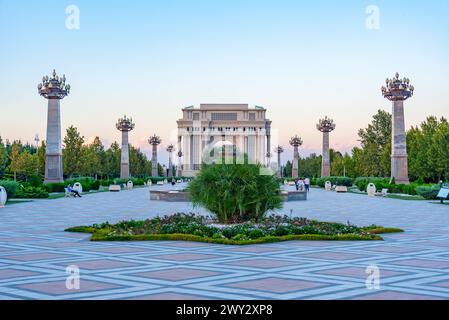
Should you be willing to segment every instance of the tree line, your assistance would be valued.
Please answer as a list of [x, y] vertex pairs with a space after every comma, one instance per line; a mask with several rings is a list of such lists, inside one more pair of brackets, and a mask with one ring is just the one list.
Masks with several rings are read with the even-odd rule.
[[[389, 177], [391, 168], [391, 141], [392, 115], [385, 111], [379, 110], [367, 127], [358, 131], [360, 147], [353, 147], [351, 154], [343, 153], [330, 149], [331, 167], [332, 176], [363, 177]], [[441, 180], [449, 181], [449, 124], [447, 119], [443, 117], [439, 119], [434, 116], [430, 116], [418, 126], [411, 127], [407, 132], [407, 142], [409, 173], [410, 180], [425, 183], [437, 183]], [[303, 177], [321, 177], [321, 155], [312, 154], [308, 157], [299, 159], [299, 175]], [[291, 176], [292, 164], [290, 160], [284, 168], [284, 176]]]
[[[63, 140], [63, 170], [65, 177], [70, 178], [77, 176], [89, 176], [98, 179], [110, 179], [120, 177], [121, 151], [120, 145], [115, 141], [106, 149], [99, 137], [95, 137], [94, 141], [90, 144], [86, 143], [85, 139], [80, 133], [76, 127], [72, 126], [67, 129], [66, 134]], [[43, 177], [45, 172], [45, 150], [46, 146], [44, 141], [37, 147], [28, 143], [24, 144], [18, 140], [11, 143], [8, 141], [4, 142], [0, 136], [0, 180], [5, 178], [17, 180], [27, 181], [32, 177]], [[151, 161], [147, 159], [146, 155], [137, 148], [129, 145], [130, 174], [134, 177], [147, 177], [151, 176]], [[163, 169], [159, 164], [159, 174], [162, 175]]]
[[[389, 177], [391, 162], [391, 138], [392, 118], [391, 114], [383, 110], [379, 110], [367, 127], [358, 131], [360, 147], [353, 147], [351, 154], [343, 154], [335, 150], [330, 150], [332, 176], [363, 177]], [[437, 183], [441, 180], [449, 180], [449, 124], [447, 119], [430, 116], [418, 126], [412, 127], [407, 131], [407, 143], [410, 180], [425, 183]], [[75, 127], [71, 126], [66, 132], [63, 142], [63, 172], [69, 178], [76, 176], [89, 176], [101, 179], [119, 177], [120, 173], [121, 151], [120, 145], [115, 141], [106, 149], [98, 136], [92, 143], [86, 144], [85, 139]], [[45, 168], [45, 142], [41, 143], [39, 147], [28, 144], [23, 144], [19, 141], [4, 142], [0, 136], [0, 179], [5, 178], [26, 180], [35, 175], [43, 176]], [[137, 148], [129, 146], [130, 172], [133, 177], [146, 177], [151, 176], [151, 161]], [[321, 177], [321, 155], [312, 154], [299, 160], [299, 175], [303, 177]], [[284, 169], [284, 176], [289, 177], [291, 173], [292, 162], [288, 161]], [[159, 165], [159, 175], [163, 173], [163, 168]]]

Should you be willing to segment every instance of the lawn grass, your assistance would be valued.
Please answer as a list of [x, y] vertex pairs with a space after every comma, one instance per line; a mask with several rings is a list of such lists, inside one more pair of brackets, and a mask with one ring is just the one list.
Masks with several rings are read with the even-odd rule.
[[407, 195], [393, 194], [389, 194], [388, 193], [387, 198], [394, 199], [404, 200], [415, 201], [420, 201], [427, 200], [423, 197], [418, 195]]
[[24, 200], [12, 199], [14, 200], [8, 200], [6, 203], [6, 205], [11, 205], [30, 202], [34, 201], [32, 199], [28, 199]]

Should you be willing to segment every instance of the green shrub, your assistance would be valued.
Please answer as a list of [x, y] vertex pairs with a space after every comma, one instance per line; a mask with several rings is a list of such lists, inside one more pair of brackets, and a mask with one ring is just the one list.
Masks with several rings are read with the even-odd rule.
[[15, 197], [17, 189], [20, 187], [20, 184], [17, 182], [9, 180], [0, 180], [0, 186], [2, 186], [5, 188], [8, 198], [12, 198]]
[[[333, 185], [351, 187], [353, 184], [353, 179], [349, 177], [340, 177], [334, 176], [336, 177], [330, 177], [318, 178], [314, 181], [317, 186], [324, 188], [326, 181], [330, 181], [332, 184]], [[313, 184], [313, 181], [310, 182]]]
[[37, 175], [32, 175], [29, 179], [30, 186], [35, 187], [41, 187], [43, 186], [43, 182], [41, 176]]
[[95, 190], [95, 191], [99, 190], [100, 186], [100, 181], [98, 180], [94, 180], [96, 181], [92, 182], [91, 186], [91, 190]]
[[44, 185], [45, 190], [49, 193], [65, 192], [64, 188], [65, 189], [67, 185], [64, 183], [49, 183]]
[[44, 199], [49, 197], [49, 195], [47, 191], [43, 188], [37, 187], [33, 187], [29, 186], [31, 187], [19, 187], [16, 192], [14, 198], [23, 199]]
[[420, 186], [416, 187], [416, 193], [421, 196], [428, 200], [436, 200], [437, 198], [437, 196], [440, 190], [440, 186], [439, 185], [436, 185], [432, 186]]
[[200, 206], [204, 207], [216, 215], [219, 221], [223, 223], [227, 223], [239, 221], [247, 221], [251, 219], [259, 219], [263, 217], [267, 211], [282, 208], [283, 204], [278, 179], [272, 175], [260, 175], [261, 166], [248, 164], [237, 165], [229, 164], [217, 164], [215, 165], [204, 165], [196, 178], [189, 183], [188, 189], [194, 206]]

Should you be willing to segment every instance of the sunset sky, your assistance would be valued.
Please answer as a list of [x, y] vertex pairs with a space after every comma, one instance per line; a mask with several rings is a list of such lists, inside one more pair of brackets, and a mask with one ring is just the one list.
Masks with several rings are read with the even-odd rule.
[[[54, 67], [59, 74], [65, 74], [72, 88], [70, 96], [62, 101], [62, 120], [63, 132], [70, 125], [75, 125], [88, 140], [98, 135], [106, 145], [121, 138], [114, 123], [125, 114], [134, 118], [137, 127], [130, 135], [130, 142], [149, 154], [148, 136], [156, 133], [162, 137], [162, 147], [176, 140], [176, 120], [181, 117], [181, 108], [202, 103], [245, 103], [267, 107], [269, 116], [279, 133], [279, 143], [287, 147], [289, 137], [298, 133], [304, 140], [301, 155], [321, 151], [321, 135], [314, 127], [319, 119], [327, 115], [335, 120], [338, 128], [331, 134], [331, 147], [344, 152], [357, 145], [357, 130], [366, 125], [379, 108], [391, 111], [390, 103], [382, 98], [380, 88], [396, 71], [410, 79], [415, 88], [415, 97], [406, 102], [406, 126], [417, 125], [429, 115], [449, 117], [449, 0], [411, 1], [348, 1], [250, 0], [70, 1], [43, 0], [39, 1], [0, 0], [0, 137], [32, 142], [36, 133], [45, 138], [47, 104], [37, 93], [37, 85]], [[67, 5], [76, 5], [80, 11], [80, 28], [71, 30], [66, 27]], [[380, 29], [370, 30], [366, 25], [368, 5], [378, 6]], [[167, 154], [163, 150], [161, 160], [166, 162]], [[291, 150], [284, 154], [285, 160], [292, 155]]]

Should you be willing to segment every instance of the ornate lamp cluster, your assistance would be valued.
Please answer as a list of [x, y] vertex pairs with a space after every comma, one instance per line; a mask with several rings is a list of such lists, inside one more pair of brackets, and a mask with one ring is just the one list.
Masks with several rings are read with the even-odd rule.
[[168, 145], [166, 151], [171, 154], [174, 150], [175, 149], [173, 145], [170, 144], [169, 147]]
[[322, 132], [330, 132], [334, 130], [335, 130], [336, 126], [333, 120], [329, 118], [327, 116], [323, 119], [320, 119], [318, 124], [317, 125], [317, 129]]
[[116, 125], [116, 128], [121, 131], [125, 131], [128, 132], [132, 131], [135, 127], [135, 125], [132, 120], [132, 118], [127, 118], [126, 115], [124, 117], [119, 119]]
[[295, 135], [295, 136], [291, 138], [289, 144], [290, 142], [290, 145], [294, 147], [298, 147], [302, 145], [303, 143], [303, 141], [299, 136]]
[[44, 76], [42, 79], [42, 83], [38, 83], [38, 90], [39, 94], [47, 99], [62, 99], [67, 96], [70, 92], [70, 85], [65, 83], [67, 81], [64, 74], [61, 78], [57, 75], [55, 70], [53, 70], [52, 77]]
[[414, 86], [410, 84], [410, 80], [407, 78], [399, 79], [399, 73], [396, 73], [395, 78], [391, 79], [386, 78], [386, 86], [382, 86], [381, 90], [384, 97], [391, 101], [403, 101], [413, 96], [414, 92]]
[[159, 145], [162, 141], [159, 136], [158, 137], [155, 133], [153, 136], [148, 139], [148, 143], [153, 146], [155, 146]]
[[279, 145], [280, 146], [277, 146], [274, 150], [274, 152], [280, 154], [284, 152], [284, 148], [283, 147]]

